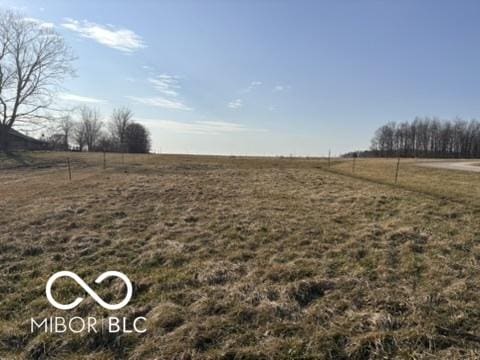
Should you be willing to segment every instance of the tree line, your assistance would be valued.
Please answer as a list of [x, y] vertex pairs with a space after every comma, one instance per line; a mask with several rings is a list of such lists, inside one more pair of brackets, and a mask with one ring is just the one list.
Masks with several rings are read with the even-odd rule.
[[21, 13], [0, 9], [0, 151], [8, 152], [11, 128], [21, 125], [27, 129], [36, 131], [51, 128], [47, 139], [50, 149], [66, 150], [71, 149], [94, 151], [110, 151], [144, 153], [150, 151], [150, 137], [147, 129], [132, 119], [133, 113], [127, 108], [114, 109], [109, 122], [105, 124], [98, 110], [85, 106], [79, 109], [79, 115], [75, 121], [70, 115], [61, 117], [59, 126], [51, 126], [57, 123], [60, 112], [55, 96], [63, 81], [74, 74], [73, 63], [75, 57], [61, 35], [53, 28], [44, 26]]
[[480, 122], [475, 119], [468, 121], [458, 118], [451, 120], [441, 120], [435, 117], [417, 117], [411, 122], [403, 122], [399, 123], [391, 122], [377, 129], [371, 143], [371, 151], [374, 156], [390, 157], [394, 156], [411, 157], [435, 157], [458, 158], [475, 158], [480, 157]]
[[94, 108], [83, 106], [78, 110], [79, 114], [78, 120], [73, 120], [71, 116], [66, 116], [60, 119], [58, 126], [51, 129], [51, 134], [46, 138], [50, 149], [57, 150], [99, 151], [118, 152], [141, 153], [148, 153], [150, 150], [150, 135], [148, 130], [142, 125], [133, 120], [133, 114], [131, 110], [125, 107], [114, 109], [109, 121], [105, 124], [98, 110]]

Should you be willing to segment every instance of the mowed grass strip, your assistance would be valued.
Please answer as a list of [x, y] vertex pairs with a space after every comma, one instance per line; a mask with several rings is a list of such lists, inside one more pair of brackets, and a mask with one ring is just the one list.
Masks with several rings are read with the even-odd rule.
[[[2, 186], [0, 232], [0, 357], [7, 358], [184, 359], [241, 358], [289, 359], [320, 358], [474, 358], [480, 356], [479, 336], [480, 232], [476, 210], [467, 200], [460, 202], [323, 171], [325, 160], [132, 155], [114, 162], [114, 153], [106, 170], [101, 169], [100, 154], [70, 154], [78, 164], [72, 183], [66, 180], [64, 168], [0, 171]], [[49, 306], [44, 294], [46, 279], [58, 270], [73, 270], [90, 284], [102, 271], [120, 270], [134, 282], [134, 295], [129, 306], [112, 314], [129, 317], [146, 316], [148, 331], [144, 334], [30, 334], [29, 319], [66, 314]], [[405, 169], [420, 182], [426, 176], [465, 195], [475, 187], [476, 176], [454, 174], [439, 178], [446, 172], [406, 165]], [[368, 169], [361, 160], [356, 164], [359, 175], [380, 180], [393, 161], [368, 160]], [[104, 317], [110, 315], [88, 297], [80, 306], [67, 315]], [[95, 288], [104, 299], [121, 299], [124, 290], [116, 281]], [[59, 299], [72, 299], [80, 294], [76, 286], [67, 282], [56, 292]], [[65, 154], [32, 154], [40, 161], [64, 158]], [[448, 181], [465, 178], [465, 189]], [[479, 197], [471, 196], [473, 206]]]

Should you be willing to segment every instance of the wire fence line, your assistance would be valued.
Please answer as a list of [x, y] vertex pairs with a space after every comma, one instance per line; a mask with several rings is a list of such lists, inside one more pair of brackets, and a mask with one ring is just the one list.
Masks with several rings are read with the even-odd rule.
[[108, 152], [52, 152], [30, 153], [26, 152], [22, 154], [15, 154], [11, 159], [7, 159], [0, 154], [0, 171], [11, 169], [30, 170], [54, 170], [67, 181], [75, 181], [81, 179], [80, 172], [84, 173], [88, 169], [101, 172], [113, 170], [118, 170], [125, 173], [146, 167], [151, 170], [166, 166], [179, 166], [188, 170], [196, 166], [193, 162], [199, 161], [210, 166], [212, 161], [221, 165], [248, 167], [256, 166], [253, 161], [260, 161], [260, 166], [277, 167], [289, 167], [316, 168], [336, 174], [369, 181], [374, 183], [394, 186], [411, 190], [420, 189], [424, 192], [443, 193], [445, 188], [452, 193], [457, 193], [462, 197], [466, 197], [465, 181], [464, 177], [468, 177], [468, 181], [472, 180], [470, 190], [480, 192], [476, 187], [480, 173], [473, 175], [466, 173], [428, 168], [420, 166], [423, 160], [419, 160], [399, 157], [395, 159], [354, 157], [347, 158], [326, 156], [322, 157], [281, 157], [209, 156], [199, 156], [194, 158], [190, 155], [170, 154], [143, 154]]
[[[66, 169], [68, 180], [72, 181], [72, 173], [74, 168], [74, 164], [78, 164], [82, 157], [86, 159], [86, 164], [104, 170], [116, 167], [137, 166], [146, 165], [145, 159], [150, 158], [158, 154], [142, 154], [98, 152], [86, 152], [74, 161], [71, 156], [66, 156], [64, 162]], [[315, 160], [324, 162], [320, 168], [335, 173], [346, 175], [351, 175], [357, 178], [363, 178], [361, 174], [363, 160], [356, 157], [348, 158], [331, 158], [330, 153], [328, 157], [320, 158], [299, 158], [299, 160]], [[401, 159], [399, 156], [392, 165], [391, 174], [391, 183], [395, 185], [399, 184], [401, 171]], [[351, 166], [349, 171], [345, 168], [339, 168], [338, 165], [342, 164], [351, 162]], [[289, 159], [284, 157], [275, 157], [274, 159]], [[243, 157], [234, 157], [238, 159]]]
[[115, 167], [127, 165], [141, 165], [150, 154], [130, 153], [104, 152], [62, 152], [40, 151], [31, 152], [27, 151], [19, 151], [5, 154], [0, 152], [0, 171], [18, 170], [65, 169], [70, 180], [76, 169], [88, 167], [98, 167], [105, 170], [110, 166]]
[[393, 158], [360, 158], [356, 157], [342, 158], [332, 158], [328, 156], [324, 165], [319, 168], [337, 174], [349, 176], [359, 179], [374, 180], [373, 178], [367, 176], [362, 172], [369, 168], [363, 165], [369, 160], [381, 160], [391, 162], [391, 167], [386, 167], [382, 173], [381, 179], [383, 180], [377, 179], [383, 184], [399, 185], [401, 181], [401, 177], [402, 161], [401, 157]]

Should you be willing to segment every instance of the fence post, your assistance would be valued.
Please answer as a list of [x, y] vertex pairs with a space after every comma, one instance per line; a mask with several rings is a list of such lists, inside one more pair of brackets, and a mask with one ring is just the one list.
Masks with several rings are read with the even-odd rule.
[[331, 151], [329, 148], [328, 157], [328, 168], [330, 168], [331, 164]]
[[106, 153], [104, 150], [103, 155], [103, 169], [106, 169]]
[[67, 158], [67, 165], [68, 169], [69, 181], [73, 180], [72, 179], [71, 170], [70, 161], [68, 157]]
[[399, 171], [400, 159], [400, 157], [398, 157], [397, 162], [395, 176], [395, 184], [397, 184]]

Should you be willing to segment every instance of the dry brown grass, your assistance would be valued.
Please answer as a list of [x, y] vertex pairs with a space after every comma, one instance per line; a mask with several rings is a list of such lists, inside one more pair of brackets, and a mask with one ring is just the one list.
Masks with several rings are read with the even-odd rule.
[[[0, 171], [0, 210], [0, 358], [112, 359], [117, 358], [146, 359], [311, 359], [426, 358], [478, 358], [480, 354], [479, 296], [480, 272], [479, 175], [420, 168], [406, 162], [402, 168], [400, 187], [378, 184], [392, 182], [386, 170], [394, 166], [391, 160], [359, 160], [356, 171], [368, 181], [330, 172], [349, 172], [348, 163], [337, 163], [327, 172], [325, 160], [130, 155], [122, 163], [120, 155], [108, 155], [109, 169], [101, 170], [102, 154], [70, 154], [74, 166], [73, 181], [68, 183], [64, 161], [66, 154], [31, 154], [30, 166]], [[50, 307], [44, 295], [45, 281], [56, 270], [72, 270], [91, 283], [99, 273], [113, 269], [125, 272], [134, 283], [135, 291], [131, 303], [115, 314], [131, 317], [143, 313], [148, 319], [148, 332], [143, 335], [88, 335], [30, 334], [28, 319], [63, 313]], [[71, 315], [109, 315], [94, 302], [86, 300]], [[121, 290], [114, 282], [100, 290], [101, 296], [115, 298]], [[71, 299], [78, 290], [75, 285], [66, 283], [62, 295]], [[39, 162], [50, 163], [49, 167], [35, 167]]]
[[[422, 163], [440, 160], [416, 159], [401, 159], [399, 169], [398, 186], [409, 190], [421, 192], [438, 197], [444, 197], [455, 201], [459, 201], [471, 204], [480, 205], [480, 173], [464, 171], [448, 171], [441, 169], [436, 169], [420, 166]], [[395, 174], [397, 159], [356, 159], [355, 172], [353, 172], [352, 159], [343, 159], [340, 161], [336, 161], [330, 169], [331, 171], [340, 173], [385, 184], [394, 184]], [[470, 159], [465, 161], [476, 161]]]

